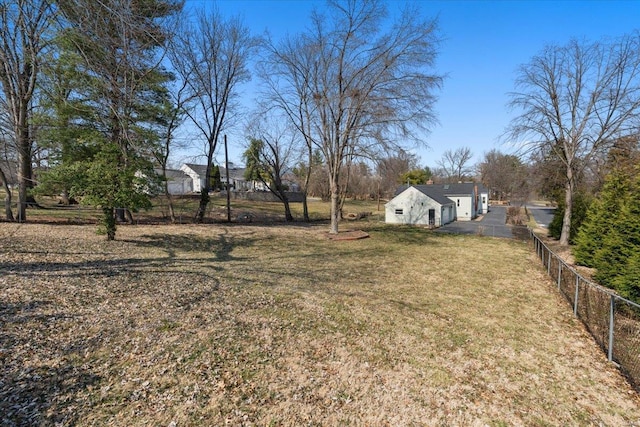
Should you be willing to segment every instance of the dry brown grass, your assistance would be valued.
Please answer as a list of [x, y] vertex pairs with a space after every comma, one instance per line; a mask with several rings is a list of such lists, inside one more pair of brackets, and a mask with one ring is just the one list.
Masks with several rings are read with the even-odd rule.
[[[82, 224], [97, 223], [102, 215], [101, 210], [93, 207], [80, 205], [64, 206], [58, 205], [58, 197], [48, 197], [42, 196], [37, 199], [41, 209], [29, 209], [26, 216], [30, 222], [40, 222], [74, 224]], [[238, 217], [244, 214], [249, 213], [255, 223], [272, 223], [285, 222], [284, 208], [282, 202], [255, 202], [239, 199], [231, 199], [231, 222], [239, 222]], [[132, 213], [134, 224], [170, 224], [168, 201], [163, 197], [152, 198], [152, 209]], [[379, 204], [371, 199], [366, 201], [347, 199], [343, 211], [345, 219], [365, 213], [371, 214], [364, 218], [368, 221], [384, 220], [384, 200]], [[173, 203], [177, 224], [192, 224], [198, 210], [199, 200], [199, 195], [174, 196]], [[228, 217], [226, 196], [219, 193], [212, 193], [205, 217], [205, 222], [226, 223]], [[329, 202], [324, 202], [316, 198], [309, 198], [308, 203], [309, 216], [311, 221], [329, 221], [330, 206]], [[303, 203], [291, 203], [290, 208], [295, 220], [299, 221], [303, 219]]]
[[120, 226], [115, 243], [94, 234], [95, 226], [24, 225], [0, 223], [0, 425], [101, 425], [124, 426], [244, 425], [275, 426], [322, 425], [492, 425], [639, 425], [640, 400], [583, 329], [544, 274], [529, 247], [522, 243], [474, 236], [439, 235], [419, 228], [387, 227], [368, 223], [369, 239], [341, 242], [326, 239], [327, 226]]

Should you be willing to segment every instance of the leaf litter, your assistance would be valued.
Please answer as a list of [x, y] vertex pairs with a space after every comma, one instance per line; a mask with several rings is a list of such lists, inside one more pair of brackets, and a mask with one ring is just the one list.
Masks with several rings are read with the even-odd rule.
[[549, 283], [526, 244], [478, 237], [438, 236], [423, 230], [402, 238], [403, 229], [372, 227], [368, 239], [346, 242], [327, 241], [324, 227], [192, 225], [119, 227], [117, 242], [106, 242], [94, 233], [94, 227], [1, 223], [0, 228], [0, 424], [10, 426], [35, 425], [77, 426], [196, 425], [573, 425], [640, 425], [639, 397], [609, 363]]

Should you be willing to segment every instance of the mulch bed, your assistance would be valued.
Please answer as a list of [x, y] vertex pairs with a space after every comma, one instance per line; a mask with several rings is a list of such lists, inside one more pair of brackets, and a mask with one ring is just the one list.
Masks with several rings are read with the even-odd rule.
[[336, 241], [346, 241], [357, 240], [366, 238], [370, 237], [369, 234], [361, 230], [352, 230], [348, 231], [344, 231], [337, 234], [327, 234], [328, 239]]

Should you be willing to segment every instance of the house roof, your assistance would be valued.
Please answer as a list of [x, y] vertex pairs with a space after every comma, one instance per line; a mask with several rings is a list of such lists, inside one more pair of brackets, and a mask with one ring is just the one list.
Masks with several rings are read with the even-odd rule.
[[[233, 179], [237, 181], [241, 180], [245, 180], [244, 174], [246, 169], [246, 168], [235, 167], [233, 166], [229, 168], [229, 175], [230, 179]], [[220, 167], [220, 173], [222, 178], [226, 180], [226, 171], [225, 167], [221, 166]]]
[[206, 165], [193, 164], [189, 163], [185, 163], [185, 167], [186, 166], [195, 172], [200, 176], [202, 176], [206, 175]]
[[[478, 192], [488, 192], [480, 183], [466, 182], [468, 183], [433, 184], [416, 185], [412, 185], [421, 191], [425, 194], [430, 195], [431, 193], [446, 196], [471, 196], [477, 186]], [[409, 187], [406, 185], [401, 185], [396, 191], [395, 195], [399, 194]]]
[[395, 194], [398, 195], [406, 190], [410, 187], [415, 188], [423, 194], [432, 199], [436, 202], [441, 205], [446, 205], [453, 204], [453, 201], [446, 197], [444, 193], [436, 186], [432, 185], [411, 185], [413, 186], [402, 185]]
[[[165, 169], [165, 174], [167, 178], [174, 179], [184, 179], [191, 178], [185, 172], [181, 170], [171, 169]], [[159, 175], [163, 174], [161, 169], [157, 169], [155, 170]]]
[[[246, 168], [239, 167], [233, 166], [230, 162], [229, 172], [229, 176], [231, 180], [241, 181], [245, 180], [244, 175]], [[203, 165], [186, 163], [185, 165], [196, 173], [201, 177], [206, 176], [206, 165]], [[221, 179], [226, 180], [226, 168], [223, 166], [219, 166], [220, 173]]]
[[470, 195], [474, 193], [474, 188], [478, 185], [474, 183], [453, 183], [451, 184], [432, 184], [432, 185], [440, 188], [444, 194], [451, 196], [454, 195], [462, 195], [466, 196]]

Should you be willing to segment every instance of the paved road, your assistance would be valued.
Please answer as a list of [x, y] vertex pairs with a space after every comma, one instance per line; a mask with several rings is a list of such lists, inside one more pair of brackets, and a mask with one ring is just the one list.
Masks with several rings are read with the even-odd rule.
[[526, 227], [517, 227], [506, 224], [506, 207], [502, 206], [492, 206], [488, 212], [480, 218], [472, 221], [454, 221], [435, 230], [438, 232], [464, 234], [471, 234], [497, 237], [523, 239], [528, 238], [528, 232]]
[[527, 208], [539, 226], [548, 227], [552, 220], [555, 212], [555, 208], [535, 206], [531, 205], [527, 205]]

